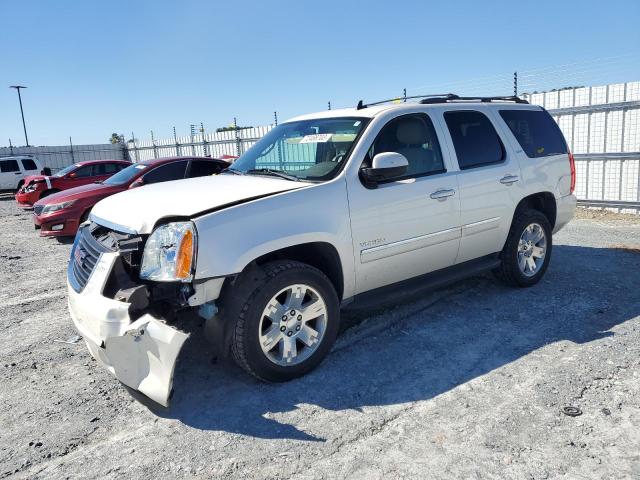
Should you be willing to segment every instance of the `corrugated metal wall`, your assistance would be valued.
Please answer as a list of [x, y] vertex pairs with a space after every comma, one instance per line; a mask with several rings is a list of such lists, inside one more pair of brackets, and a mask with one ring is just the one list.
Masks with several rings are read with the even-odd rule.
[[127, 151], [121, 144], [93, 144], [95, 145], [53, 146], [29, 147], [0, 147], [0, 157], [16, 155], [31, 155], [39, 159], [43, 165], [51, 168], [53, 172], [59, 170], [72, 163], [87, 160], [112, 159], [120, 160], [127, 159]]

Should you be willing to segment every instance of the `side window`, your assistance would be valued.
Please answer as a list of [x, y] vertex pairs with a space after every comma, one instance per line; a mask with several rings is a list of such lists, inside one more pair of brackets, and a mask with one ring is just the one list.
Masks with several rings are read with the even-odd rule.
[[565, 154], [568, 152], [565, 140], [557, 124], [547, 112], [543, 110], [501, 110], [499, 113], [517, 140], [523, 150], [529, 158], [534, 158], [552, 155]]
[[495, 129], [488, 118], [483, 113], [476, 111], [446, 111], [444, 117], [452, 138], [459, 166], [461, 170], [473, 168], [502, 162], [504, 158], [504, 147]]
[[88, 165], [81, 167], [75, 171], [75, 178], [82, 178], [89, 177], [95, 175], [93, 171], [93, 169], [94, 165]]
[[183, 179], [184, 177], [187, 164], [187, 161], [179, 161], [160, 166], [152, 170], [143, 177], [145, 184], [150, 184], [173, 180]]
[[412, 114], [401, 116], [390, 121], [384, 126], [371, 147], [364, 162], [369, 165], [376, 154], [387, 152], [394, 152], [402, 154], [407, 160], [409, 164], [406, 174], [398, 179], [416, 177], [437, 173], [445, 172], [442, 154], [435, 130], [431, 120], [426, 114]]
[[5, 161], [0, 161], [0, 173], [15, 172], [20, 172], [20, 169], [17, 160], [3, 160]]
[[96, 170], [94, 170], [94, 175], [112, 175], [120, 170], [120, 165], [113, 163], [101, 163], [99, 164], [95, 164]]
[[35, 163], [32, 159], [23, 159], [21, 160], [24, 170], [30, 171], [37, 170], [37, 167]]
[[220, 164], [216, 162], [212, 161], [196, 160], [192, 160], [191, 163], [188, 177], [191, 178], [211, 175], [216, 174], [221, 170]]

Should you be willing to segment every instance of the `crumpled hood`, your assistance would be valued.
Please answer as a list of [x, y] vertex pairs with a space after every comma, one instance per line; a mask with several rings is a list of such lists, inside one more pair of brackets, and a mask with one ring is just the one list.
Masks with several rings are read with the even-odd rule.
[[264, 176], [250, 175], [219, 174], [219, 175], [165, 182], [136, 188], [119, 193], [102, 200], [93, 207], [90, 218], [98, 223], [123, 232], [145, 234], [150, 233], [159, 219], [167, 217], [191, 217], [205, 211], [255, 198], [309, 186], [307, 182], [298, 182]]
[[30, 183], [34, 181], [45, 181], [46, 178], [51, 178], [44, 175], [30, 175], [24, 178], [24, 186], [26, 186]]

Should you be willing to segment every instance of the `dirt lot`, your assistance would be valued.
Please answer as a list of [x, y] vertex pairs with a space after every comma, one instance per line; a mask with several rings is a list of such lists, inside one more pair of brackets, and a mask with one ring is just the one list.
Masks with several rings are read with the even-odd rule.
[[[84, 345], [59, 343], [75, 334], [66, 310], [65, 271], [70, 245], [36, 237], [29, 212], [20, 212], [12, 201], [0, 201], [0, 471], [0, 477], [59, 478], [183, 478], [436, 478], [640, 478], [640, 221], [634, 217], [584, 213], [556, 237], [553, 259], [545, 279], [533, 289], [515, 290], [499, 285], [489, 276], [479, 276], [403, 305], [345, 315], [345, 328], [334, 350], [319, 369], [302, 379], [283, 385], [260, 384], [230, 364], [213, 364], [205, 340], [192, 335], [177, 369], [173, 405], [167, 410], [143, 405], [91, 359]], [[573, 418], [561, 412], [564, 406], [577, 406], [584, 414]]]

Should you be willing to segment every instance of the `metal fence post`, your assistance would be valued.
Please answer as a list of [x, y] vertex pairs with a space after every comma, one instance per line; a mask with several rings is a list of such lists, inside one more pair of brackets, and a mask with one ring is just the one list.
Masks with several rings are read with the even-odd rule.
[[205, 157], [208, 156], [208, 148], [205, 136], [205, 132], [204, 127], [202, 121], [201, 123], [201, 127], [200, 131], [202, 136], [203, 149], [203, 153]]
[[151, 133], [151, 137], [153, 148], [154, 154], [154, 158], [158, 158], [158, 154], [157, 147], [155, 143], [154, 135], [152, 130], [149, 132]]
[[177, 156], [181, 156], [181, 150], [180, 145], [178, 141], [176, 132], [175, 125], [173, 128], [173, 134], [175, 143], [176, 155]]
[[13, 155], [13, 147], [11, 139], [9, 138], [10, 155]]
[[70, 152], [72, 160], [72, 163], [75, 163], [75, 159], [73, 149], [72, 138], [70, 135], [69, 139], [70, 147]]
[[237, 124], [237, 119], [238, 118], [234, 117], [234, 129], [236, 140], [236, 153], [238, 157], [241, 155], [241, 140], [239, 136]]

